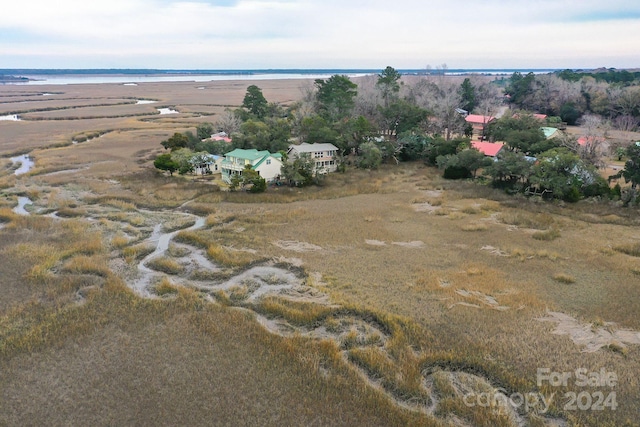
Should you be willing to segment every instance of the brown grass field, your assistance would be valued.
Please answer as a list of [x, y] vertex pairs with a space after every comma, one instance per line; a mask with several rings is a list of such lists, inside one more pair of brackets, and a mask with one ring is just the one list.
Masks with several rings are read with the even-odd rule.
[[[329, 176], [322, 187], [305, 189], [271, 188], [263, 194], [230, 193], [190, 177], [167, 177], [154, 170], [152, 160], [162, 149], [159, 142], [176, 131], [194, 130], [198, 122], [211, 121], [227, 106], [239, 106], [249, 83], [259, 85], [268, 101], [287, 104], [300, 97], [307, 80], [142, 84], [137, 85], [0, 86], [0, 112], [21, 115], [23, 122], [0, 121], [0, 398], [0, 425], [220, 425], [639, 426], [640, 354], [640, 217], [636, 209], [586, 201], [571, 205], [513, 196], [473, 183], [444, 181], [436, 170], [417, 164], [386, 165], [375, 171], [350, 170]], [[616, 387], [578, 386], [573, 378], [561, 388], [535, 382], [538, 368], [574, 373], [577, 368], [617, 373]], [[484, 392], [494, 396], [497, 389], [506, 395], [540, 393], [555, 396], [550, 409], [470, 405], [468, 398]], [[571, 410], [566, 393], [577, 393], [595, 403], [597, 393], [615, 393], [617, 408]], [[28, 152], [35, 160], [34, 170], [16, 177], [9, 156]], [[32, 200], [28, 217], [12, 212], [20, 196]], [[181, 114], [159, 117], [156, 107], [176, 108]], [[156, 249], [161, 234], [172, 240], [166, 250]], [[135, 105], [137, 99], [157, 99], [157, 104]], [[73, 145], [72, 140], [82, 136], [101, 136]]]

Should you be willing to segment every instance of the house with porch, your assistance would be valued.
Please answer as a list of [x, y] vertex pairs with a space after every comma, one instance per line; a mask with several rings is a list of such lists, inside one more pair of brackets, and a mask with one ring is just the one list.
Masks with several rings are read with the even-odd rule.
[[287, 152], [290, 160], [294, 160], [302, 155], [308, 155], [315, 163], [315, 173], [321, 173], [319, 174], [334, 172], [337, 170], [337, 160], [338, 148], [330, 143], [315, 143], [311, 144], [307, 143], [303, 143], [298, 145], [290, 145]]
[[221, 163], [221, 172], [223, 181], [230, 184], [232, 176], [242, 174], [246, 166], [250, 165], [252, 169], [258, 172], [260, 176], [268, 182], [276, 180], [281, 175], [282, 159], [281, 153], [271, 153], [268, 151], [259, 151], [255, 149], [236, 149], [225, 154], [225, 158]]

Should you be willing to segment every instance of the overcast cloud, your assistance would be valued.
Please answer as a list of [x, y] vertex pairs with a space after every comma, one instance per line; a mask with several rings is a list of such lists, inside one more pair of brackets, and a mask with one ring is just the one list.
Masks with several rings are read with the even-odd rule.
[[551, 68], [640, 67], [640, 3], [636, 0], [480, 0], [467, 2], [446, 0], [245, 0], [107, 0], [22, 0], [3, 5], [0, 15], [0, 68], [137, 68], [202, 69], [273, 68], [380, 68], [389, 65], [399, 68], [422, 68], [446, 63], [449, 68]]

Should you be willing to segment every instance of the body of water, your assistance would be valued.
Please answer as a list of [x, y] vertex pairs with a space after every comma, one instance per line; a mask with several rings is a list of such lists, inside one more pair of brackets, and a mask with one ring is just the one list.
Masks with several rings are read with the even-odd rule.
[[[172, 82], [202, 82], [240, 80], [312, 79], [325, 79], [337, 74], [355, 77], [377, 74], [383, 70], [367, 69], [288, 70], [137, 70], [22, 70], [2, 69], [0, 73], [14, 76], [27, 77], [32, 80], [24, 82], [5, 84], [24, 85], [58, 85], [81, 84], [120, 84], [130, 86], [135, 86], [139, 83]], [[510, 76], [514, 72], [542, 74], [557, 71], [553, 69], [448, 69], [444, 70], [422, 69], [397, 69], [400, 73], [410, 75], [462, 75], [475, 74], [501, 76]]]
[[[215, 81], [246, 80], [266, 80], [289, 79], [305, 79], [328, 78], [334, 74], [274, 73], [272, 74], [221, 74], [199, 75], [74, 75], [27, 75], [32, 80], [22, 83], [14, 83], [21, 85], [60, 85], [83, 84], [121, 84], [129, 86], [135, 86], [139, 83], [184, 82], [197, 82], [201, 83]], [[366, 73], [347, 74], [351, 77], [366, 75]]]
[[12, 157], [10, 160], [15, 164], [19, 164], [19, 167], [15, 170], [14, 175], [20, 175], [29, 172], [31, 168], [35, 165], [34, 161], [27, 155], [20, 155], [22, 156]]

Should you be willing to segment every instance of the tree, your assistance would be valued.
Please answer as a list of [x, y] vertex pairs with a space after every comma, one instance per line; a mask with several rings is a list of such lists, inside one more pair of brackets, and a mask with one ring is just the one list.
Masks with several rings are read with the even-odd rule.
[[327, 80], [321, 79], [315, 79], [315, 85], [317, 89], [316, 97], [320, 114], [330, 121], [336, 121], [344, 118], [349, 115], [355, 104], [354, 99], [357, 94], [357, 85], [350, 81], [348, 77], [343, 75], [334, 75]]
[[398, 140], [402, 145], [402, 150], [399, 157], [403, 161], [408, 161], [417, 160], [423, 157], [426, 146], [427, 146], [428, 138], [423, 135], [411, 133], [404, 133], [399, 136]]
[[187, 147], [189, 143], [189, 140], [187, 136], [180, 133], [174, 133], [174, 135], [167, 139], [161, 142], [161, 145], [166, 149], [173, 151], [178, 149]]
[[446, 84], [442, 81], [439, 86], [431, 85], [430, 92], [432, 93], [430, 101], [430, 107], [426, 107], [432, 112], [436, 119], [432, 124], [435, 132], [444, 136], [446, 140], [450, 140], [456, 135], [463, 134], [466, 124], [464, 119], [457, 111], [461, 103], [461, 99], [456, 86], [452, 84]]
[[194, 152], [187, 148], [182, 148], [172, 152], [171, 155], [172, 160], [178, 165], [178, 171], [180, 175], [188, 173], [193, 172], [194, 168], [192, 161], [193, 155], [194, 157]]
[[519, 72], [514, 72], [511, 77], [509, 84], [505, 90], [505, 92], [509, 97], [509, 102], [515, 104], [518, 108], [525, 109], [529, 100], [529, 99], [533, 92], [533, 84], [535, 80], [535, 75], [531, 72], [524, 76]]
[[289, 182], [293, 186], [302, 187], [318, 183], [319, 176], [315, 172], [315, 161], [309, 153], [303, 153], [291, 162], [285, 162], [282, 167], [281, 173]]
[[267, 111], [268, 103], [263, 95], [262, 91], [258, 86], [254, 85], [250, 85], [247, 89], [243, 102], [242, 106], [248, 109], [251, 114], [260, 119], [264, 117]]
[[478, 101], [476, 93], [476, 89], [471, 82], [470, 78], [465, 78], [459, 89], [459, 94], [461, 99], [461, 103], [460, 108], [461, 108], [469, 112], [471, 112], [475, 109], [478, 104]]
[[165, 153], [167, 154], [162, 154], [156, 157], [154, 161], [154, 165], [157, 169], [169, 172], [172, 177], [173, 172], [177, 170], [179, 166], [176, 162], [172, 159], [171, 154]]
[[196, 129], [196, 134], [198, 139], [201, 140], [206, 139], [211, 137], [214, 132], [214, 128], [212, 124], [210, 123], [203, 123], [199, 125], [198, 125]]
[[563, 121], [570, 125], [575, 125], [581, 115], [581, 113], [576, 106], [574, 102], [567, 102], [562, 105], [560, 109], [559, 114]]
[[494, 185], [501, 186], [506, 183], [510, 188], [519, 182], [523, 184], [528, 182], [532, 166], [532, 162], [527, 159], [523, 153], [502, 150], [498, 155], [497, 159], [484, 169], [484, 174], [492, 178]]
[[255, 119], [250, 119], [243, 123], [239, 133], [235, 134], [233, 138], [233, 147], [238, 148], [249, 149], [254, 148], [258, 150], [267, 150], [271, 152], [276, 152], [282, 150], [286, 150], [290, 136], [290, 129], [288, 123], [285, 119], [270, 119], [266, 122]]
[[246, 165], [243, 171], [242, 176], [242, 184], [243, 188], [250, 185], [249, 189], [248, 191], [252, 193], [260, 193], [266, 191], [266, 180], [260, 176], [260, 175], [257, 171], [253, 169], [251, 165]]
[[377, 130], [373, 124], [364, 116], [360, 116], [341, 122], [337, 127], [341, 134], [338, 137], [337, 144], [343, 153], [350, 152], [359, 152], [360, 146], [371, 138], [377, 134]]
[[380, 111], [382, 118], [382, 123], [385, 133], [391, 136], [395, 136], [401, 133], [417, 129], [422, 122], [427, 118], [428, 112], [424, 109], [404, 100], [398, 100], [393, 102], [386, 107], [381, 107]]
[[381, 164], [382, 158], [382, 153], [379, 147], [373, 142], [364, 142], [360, 147], [360, 157], [358, 163], [358, 167], [366, 169], [375, 169]]
[[378, 79], [375, 86], [380, 90], [384, 101], [384, 107], [388, 107], [390, 101], [394, 100], [399, 92], [400, 88], [400, 84], [401, 74], [391, 66], [387, 66], [378, 76]]
[[610, 177], [610, 179], [624, 177], [626, 183], [631, 182], [631, 192], [626, 203], [634, 201], [636, 197], [638, 183], [640, 185], [640, 143], [637, 142], [627, 147], [626, 152], [627, 160], [624, 169], [617, 174]]
[[218, 131], [222, 131], [228, 134], [226, 135], [231, 135], [239, 130], [242, 123], [242, 121], [239, 116], [232, 109], [226, 108], [215, 123]]
[[546, 151], [557, 146], [557, 142], [553, 140], [547, 140], [544, 134], [540, 128], [540, 122], [531, 115], [523, 112], [520, 112], [512, 117], [503, 117], [489, 124], [486, 131], [487, 136], [494, 141], [503, 141], [507, 143], [511, 149], [522, 152], [527, 155], [534, 155], [538, 153]]
[[437, 157], [436, 162], [439, 168], [444, 170], [444, 177], [450, 179], [458, 179], [471, 177], [475, 179], [476, 175], [478, 169], [491, 165], [492, 161], [477, 150], [473, 148], [467, 148], [456, 154], [442, 155]]
[[554, 197], [563, 199], [570, 202], [578, 201], [582, 195], [592, 196], [607, 194], [609, 189], [606, 183], [592, 166], [587, 165], [575, 154], [564, 148], [554, 148], [539, 155], [537, 163], [532, 168], [531, 183], [542, 189], [547, 189], [553, 192]]
[[338, 134], [331, 128], [329, 123], [321, 115], [311, 115], [313, 116], [304, 117], [301, 121], [299, 131], [300, 142], [314, 143], [318, 142], [323, 143], [323, 142], [334, 143], [338, 137]]
[[447, 140], [441, 137], [438, 137], [428, 140], [424, 152], [426, 164], [436, 165], [438, 156], [443, 156], [456, 154], [460, 145], [469, 145], [469, 138], [459, 138], [451, 140]]

